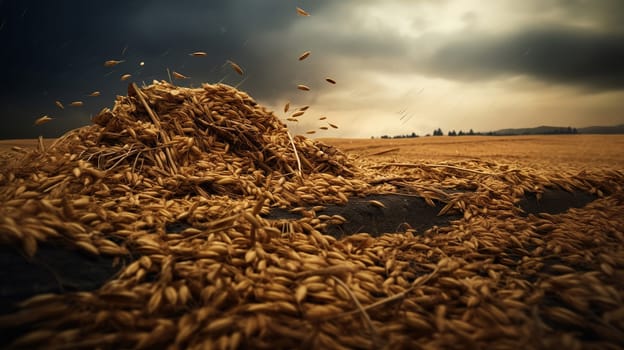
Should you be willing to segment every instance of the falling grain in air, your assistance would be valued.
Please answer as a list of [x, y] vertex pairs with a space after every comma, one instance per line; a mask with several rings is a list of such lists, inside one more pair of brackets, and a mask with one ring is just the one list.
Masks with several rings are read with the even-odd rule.
[[305, 110], [309, 109], [310, 106], [308, 105], [304, 106], [301, 107], [297, 109], [300, 111], [307, 111]]
[[52, 120], [53, 118], [50, 117], [46, 115], [43, 116], [35, 120], [34, 125], [39, 125], [43, 124]]
[[331, 126], [333, 128], [338, 129], [338, 126], [331, 123], [328, 123], [330, 127]]
[[74, 107], [78, 107], [83, 106], [84, 103], [81, 101], [74, 101], [70, 103], [70, 106]]
[[298, 86], [297, 84], [297, 88], [300, 90], [305, 91], [310, 91], [310, 88], [309, 87], [305, 85], [300, 84]]
[[129, 79], [132, 75], [130, 74], [126, 74], [122, 75], [120, 79], [121, 81], [125, 81]]
[[234, 71], [236, 71], [239, 75], [243, 75], [244, 73], [243, 69], [237, 64], [234, 62], [230, 60], [228, 62]]
[[174, 78], [179, 79], [189, 79], [191, 78], [175, 71], [173, 71], [172, 74]]
[[307, 134], [313, 134], [317, 132], [314, 130], [310, 130], [305, 133]]
[[290, 107], [290, 103], [288, 101], [284, 106], [284, 113], [287, 113]]
[[302, 53], [298, 58], [299, 61], [301, 61], [307, 58], [311, 53], [311, 51], [306, 51]]
[[329, 83], [334, 84], [336, 84], [336, 81], [333, 79], [328, 77], [324, 79]]
[[199, 57], [203, 57], [207, 55], [207, 53], [202, 51], [196, 51], [198, 52], [194, 52], [188, 55], [191, 55], [189, 56]]
[[300, 116], [304, 114], [306, 112], [304, 111], [300, 111], [302, 110], [298, 111], [292, 114], [291, 117], [295, 118]]
[[322, 127], [319, 127], [319, 129], [324, 130], [328, 130], [328, 127], [324, 126], [320, 126]]
[[91, 97], [96, 97], [101, 95], [100, 91], [95, 91], [90, 94], [88, 95]]
[[310, 16], [310, 14], [304, 10], [298, 7], [296, 9], [298, 15], [303, 16]]
[[323, 120], [327, 119], [327, 117], [323, 116], [319, 118], [319, 120]]
[[289, 121], [296, 122], [298, 122], [298, 119], [290, 117], [286, 119]]
[[104, 66], [107, 67], [112, 67], [117, 65], [125, 61], [123, 60], [108, 60], [104, 62]]
[[55, 105], [60, 109], [64, 109], [64, 105], [60, 102], [62, 101], [57, 101], [59, 100], [55, 101]]

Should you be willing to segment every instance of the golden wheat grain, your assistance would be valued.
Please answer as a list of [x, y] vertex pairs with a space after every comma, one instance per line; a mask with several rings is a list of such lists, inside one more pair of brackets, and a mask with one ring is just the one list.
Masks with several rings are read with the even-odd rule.
[[175, 71], [172, 71], [172, 76], [176, 79], [189, 79], [191, 78], [187, 76]]
[[35, 120], [34, 125], [40, 125], [48, 122], [54, 119], [46, 115], [43, 116]]
[[256, 250], [254, 249], [249, 249], [245, 254], [245, 259], [244, 257], [245, 263], [249, 264], [256, 260], [257, 256]]
[[59, 109], [63, 110], [64, 108], [64, 106], [61, 101], [57, 100], [56, 99], [55, 104]]
[[76, 246], [88, 252], [93, 255], [98, 255], [100, 254], [97, 248], [91, 243], [84, 241], [77, 241], [76, 243], [75, 241]]
[[244, 73], [243, 69], [239, 65], [234, 62], [230, 60], [228, 60], [228, 62], [233, 70], [238, 74], [242, 76]]
[[376, 207], [381, 208], [386, 208], [386, 206], [381, 202], [377, 200], [369, 200], [368, 203]]
[[204, 332], [205, 331], [209, 333], [218, 333], [223, 331], [227, 329], [235, 323], [235, 320], [233, 316], [227, 316], [213, 321], [209, 323], [207, 327], [204, 328]]
[[298, 84], [300, 85], [297, 85], [297, 89], [304, 91], [310, 91], [310, 88], [307, 86], [302, 84]]
[[175, 305], [177, 303], [178, 299], [178, 294], [175, 288], [171, 286], [167, 286], [166, 288], [165, 286], [164, 293], [165, 297], [167, 300], [171, 305]]
[[120, 78], [121, 81], [125, 81], [132, 77], [132, 75], [127, 73], [125, 74], [123, 74]]
[[112, 67], [124, 62], [126, 61], [124, 60], [108, 60], [104, 62], [104, 66], [107, 67]]
[[613, 275], [615, 271], [611, 265], [607, 263], [601, 263], [600, 266], [600, 268], [606, 275], [611, 276]]
[[310, 16], [310, 14], [301, 8], [297, 7], [296, 6], [296, 11], [298, 15], [303, 16]]
[[327, 77], [326, 76], [325, 81], [326, 81], [331, 84], [336, 84], [336, 81], [334, 79]]
[[306, 51], [302, 53], [298, 58], [299, 61], [301, 61], [305, 59], [310, 56], [311, 52], [312, 51]]
[[198, 57], [202, 57], [207, 56], [207, 53], [202, 51], [198, 51], [188, 54], [191, 56]]
[[468, 297], [466, 304], [469, 308], [475, 307], [480, 304], [480, 299], [478, 296], [472, 295]]

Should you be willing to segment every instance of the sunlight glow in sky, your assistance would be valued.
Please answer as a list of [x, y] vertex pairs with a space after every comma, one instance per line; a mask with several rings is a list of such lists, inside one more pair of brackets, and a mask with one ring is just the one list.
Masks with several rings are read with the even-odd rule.
[[[211, 2], [191, 0], [179, 4], [164, 0], [142, 1], [115, 1], [61, 6], [29, 0], [0, 2], [0, 43], [3, 47], [0, 62], [9, 74], [0, 91], [0, 116], [8, 126], [0, 133], [0, 138], [57, 136], [72, 128], [89, 123], [89, 116], [114, 103], [115, 95], [126, 95], [128, 82], [119, 82], [119, 75], [130, 72], [137, 83], [167, 78], [166, 68], [191, 76], [190, 80], [177, 83], [195, 86], [220, 81], [243, 89], [282, 118], [283, 103], [312, 106], [298, 124], [288, 123], [296, 134], [324, 125], [317, 119], [325, 115], [328, 121], [340, 125], [340, 130], [317, 131], [317, 137], [364, 137], [410, 133], [427, 134], [437, 128], [480, 131], [547, 125], [579, 127], [624, 124], [624, 2], [617, 0], [542, 0], [481, 2], [474, 0], [353, 0], [286, 3], [280, 0]], [[53, 101], [85, 100], [84, 108], [57, 110]], [[222, 64], [230, 58], [245, 68], [246, 74], [242, 79]], [[56, 118], [55, 122], [33, 129], [32, 121], [47, 113]], [[127, 61], [115, 68], [103, 68], [102, 61], [119, 58]], [[311, 17], [296, 16], [295, 5], [309, 10]], [[297, 57], [307, 49], [313, 52], [305, 61], [297, 61]], [[296, 84], [306, 84], [313, 89], [307, 93], [295, 89]], [[189, 57], [188, 52], [207, 51], [208, 57]], [[84, 97], [93, 90], [103, 91], [99, 98]], [[328, 76], [339, 82], [334, 86], [323, 81]]]

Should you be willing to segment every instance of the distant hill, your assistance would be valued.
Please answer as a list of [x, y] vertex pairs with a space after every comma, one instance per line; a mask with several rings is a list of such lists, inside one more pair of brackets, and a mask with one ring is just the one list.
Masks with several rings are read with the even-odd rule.
[[624, 132], [624, 124], [620, 124], [622, 125], [612, 126], [594, 126], [582, 128], [578, 128], [578, 132], [580, 133], [587, 134], [623, 134]]
[[575, 133], [582, 134], [624, 134], [624, 124], [620, 125], [614, 126], [595, 126], [580, 128], [549, 126], [542, 126], [531, 128], [503, 129], [492, 132], [495, 135], [522, 135], [545, 134], [571, 134]]

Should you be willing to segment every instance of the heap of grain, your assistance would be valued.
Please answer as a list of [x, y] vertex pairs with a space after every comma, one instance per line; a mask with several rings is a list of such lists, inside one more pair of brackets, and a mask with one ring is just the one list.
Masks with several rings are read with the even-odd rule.
[[[117, 256], [120, 261], [132, 256], [117, 276], [95, 291], [38, 295], [19, 304], [21, 311], [0, 317], [0, 329], [10, 334], [15, 328], [26, 332], [12, 343], [13, 347], [122, 348], [334, 348], [553, 348], [615, 348], [624, 341], [624, 265], [623, 174], [620, 170], [577, 174], [551, 174], [475, 160], [443, 164], [356, 164], [331, 147], [298, 136], [291, 139], [284, 125], [245, 94], [223, 85], [206, 85], [198, 89], [181, 88], [160, 82], [140, 90], [132, 85], [127, 97], [120, 97], [112, 111], [105, 110], [94, 118], [95, 124], [69, 132], [50, 147], [27, 155], [0, 176], [0, 244], [19, 244], [29, 256], [35, 255], [40, 242], [51, 241], [92, 253]], [[322, 234], [324, 224], [343, 219], [314, 213], [320, 204], [344, 202], [355, 193], [388, 191], [447, 200], [445, 211], [460, 211], [464, 216], [447, 227], [377, 237], [361, 233], [339, 240]], [[521, 216], [515, 202], [526, 191], [538, 191], [549, 184], [591, 190], [601, 198], [584, 208], [557, 215]], [[275, 207], [305, 206], [302, 219], [271, 221], [261, 215]]]
[[307, 201], [330, 203], [346, 202], [345, 192], [352, 192], [367, 187], [366, 183], [351, 178], [357, 169], [335, 148], [298, 136], [293, 138], [275, 115], [259, 105], [245, 93], [223, 84], [204, 84], [200, 89], [177, 87], [164, 82], [155, 82], [141, 90], [131, 83], [127, 96], [119, 96], [112, 110], [105, 109], [93, 118], [94, 124], [71, 131], [59, 139], [47, 150], [41, 146], [38, 152], [28, 155], [6, 175], [0, 175], [2, 198], [8, 202], [2, 209], [0, 228], [9, 233], [1, 238], [2, 242], [20, 241], [29, 255], [35, 254], [37, 241], [69, 234], [83, 248], [95, 253], [100, 249], [107, 253], [124, 252], [109, 240], [96, 238], [105, 233], [135, 232], [138, 228], [150, 232], [166, 233], [166, 225], [182, 221], [196, 229], [215, 224], [214, 220], [226, 217], [225, 224], [251, 206], [255, 216], [273, 206], [289, 207]]
[[326, 172], [335, 175], [353, 175], [343, 155], [333, 148], [298, 137], [291, 144], [286, 127], [270, 112], [260, 106], [245, 93], [223, 84], [212, 85], [204, 84], [202, 88], [193, 89], [176, 87], [163, 82], [152, 85], [141, 91], [131, 85], [128, 96], [119, 98], [113, 111], [105, 110], [94, 118], [94, 122], [101, 127], [94, 131], [88, 129], [86, 137], [77, 136], [90, 145], [131, 146], [126, 155], [144, 154], [139, 160], [147, 160], [149, 165], [155, 166], [161, 174], [156, 173], [148, 174], [154, 177], [162, 176], [163, 172], [169, 174], [192, 174], [194, 169], [187, 169], [198, 161], [220, 164], [227, 162], [247, 175], [259, 170], [263, 174], [279, 173], [290, 177], [300, 170], [306, 173]]

